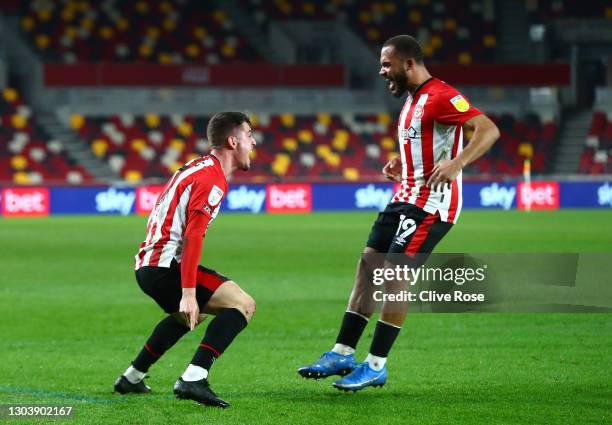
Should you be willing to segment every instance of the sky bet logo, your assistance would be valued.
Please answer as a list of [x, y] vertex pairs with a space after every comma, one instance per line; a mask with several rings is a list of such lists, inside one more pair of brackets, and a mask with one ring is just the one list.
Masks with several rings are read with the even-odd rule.
[[236, 189], [230, 190], [227, 196], [227, 206], [229, 210], [246, 210], [255, 213], [261, 212], [266, 198], [266, 191], [263, 189], [250, 189], [246, 186], [242, 185]]
[[365, 187], [357, 189], [355, 193], [355, 204], [357, 208], [375, 208], [382, 211], [390, 201], [393, 194], [393, 189], [391, 188], [386, 189], [382, 188], [377, 188], [374, 184], [370, 184]]
[[555, 181], [539, 181], [537, 182], [533, 182], [529, 185], [522, 182], [518, 184], [518, 194], [517, 205], [518, 209], [525, 209], [529, 208], [534, 209], [559, 209], [559, 184]]
[[165, 186], [144, 186], [136, 189], [136, 213], [140, 215], [146, 215], [150, 213], [154, 207], [157, 200], [161, 194]]
[[269, 213], [305, 213], [312, 211], [312, 189], [311, 185], [305, 184], [279, 184], [267, 186], [267, 209]]
[[107, 190], [99, 193], [95, 196], [96, 207], [96, 211], [103, 213], [119, 213], [122, 215], [129, 215], [134, 204], [136, 196], [134, 190], [126, 191], [119, 191], [114, 188], [111, 188]]
[[48, 189], [44, 188], [16, 188], [12, 189], [6, 189], [2, 191], [2, 214], [5, 216], [45, 216], [49, 214], [50, 197]]
[[605, 183], [605, 184], [599, 187], [597, 192], [598, 196], [598, 204], [601, 206], [608, 206], [612, 207], [612, 185], [608, 183]]
[[480, 202], [482, 207], [501, 207], [506, 210], [510, 209], [516, 195], [516, 187], [511, 187], [501, 186], [496, 183], [491, 184], [491, 185], [483, 187], [480, 191]]

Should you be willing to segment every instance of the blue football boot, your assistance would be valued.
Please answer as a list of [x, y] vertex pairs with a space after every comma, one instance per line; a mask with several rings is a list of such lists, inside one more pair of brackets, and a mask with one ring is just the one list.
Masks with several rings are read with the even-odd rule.
[[354, 354], [344, 355], [329, 351], [323, 354], [318, 361], [309, 365], [299, 368], [298, 372], [302, 377], [316, 379], [325, 378], [332, 375], [338, 375], [343, 376], [349, 374], [354, 369], [355, 365]]
[[333, 382], [333, 386], [339, 390], [350, 391], [358, 391], [368, 386], [381, 387], [386, 383], [387, 377], [387, 371], [386, 364], [380, 371], [376, 371], [371, 368], [367, 362], [362, 363], [357, 365], [355, 369], [348, 375], [343, 378]]

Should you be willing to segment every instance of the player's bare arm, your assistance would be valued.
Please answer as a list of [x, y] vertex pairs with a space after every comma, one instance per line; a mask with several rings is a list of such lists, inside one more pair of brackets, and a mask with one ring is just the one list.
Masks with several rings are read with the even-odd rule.
[[476, 160], [486, 153], [500, 136], [499, 129], [486, 115], [482, 114], [472, 117], [463, 124], [463, 131], [474, 131], [470, 139], [468, 144], [458, 156], [451, 160], [442, 160], [436, 164], [426, 186], [434, 188], [444, 184], [450, 184], [454, 180], [464, 167]]

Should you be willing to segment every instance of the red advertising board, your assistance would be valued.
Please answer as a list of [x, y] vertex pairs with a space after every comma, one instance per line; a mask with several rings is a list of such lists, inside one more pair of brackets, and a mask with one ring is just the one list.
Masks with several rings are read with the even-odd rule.
[[168, 65], [141, 63], [104, 63], [88, 64], [84, 63], [74, 64], [46, 63], [44, 67], [44, 84], [49, 87], [108, 86], [185, 86], [238, 87], [273, 87], [284, 86], [297, 87], [308, 86], [343, 87], [346, 81], [344, 65], [340, 64], [309, 64], [287, 65], [263, 64], [228, 64], [205, 66], [176, 64]]
[[139, 215], [148, 215], [153, 208], [159, 196], [162, 193], [164, 186], [145, 186], [137, 188], [136, 193], [136, 213]]
[[308, 184], [278, 184], [276, 185], [268, 185], [266, 199], [267, 211], [270, 213], [304, 213], [312, 211], [312, 187]]
[[[246, 64], [222, 64], [207, 66], [183, 64], [117, 63], [82, 63], [74, 64], [48, 63], [44, 65], [44, 84], [49, 87], [108, 86], [169, 86], [234, 87], [341, 87], [346, 84], [346, 72], [343, 64], [301, 64], [285, 65], [250, 63]], [[433, 75], [451, 84], [485, 86], [492, 85], [515, 86], [550, 86], [569, 85], [571, 81], [571, 69], [568, 63], [554, 63], [552, 64], [475, 64], [471, 65], [433, 64], [428, 67]]]
[[447, 64], [434, 64], [428, 65], [429, 71], [438, 78], [454, 85], [467, 85], [486, 86], [490, 85], [513, 86], [559, 86], [571, 84], [571, 68], [569, 63], [552, 63], [550, 64], [477, 64], [469, 65]]
[[50, 207], [49, 198], [49, 192], [47, 188], [41, 188], [33, 187], [31, 188], [9, 188], [2, 190], [2, 198], [1, 207], [3, 216], [11, 217], [26, 216], [45, 216], [49, 215]]
[[559, 183], [554, 181], [539, 181], [529, 183], [531, 184], [521, 183], [518, 184], [518, 194], [517, 205], [518, 209], [531, 209], [536, 210], [555, 209], [559, 209]]

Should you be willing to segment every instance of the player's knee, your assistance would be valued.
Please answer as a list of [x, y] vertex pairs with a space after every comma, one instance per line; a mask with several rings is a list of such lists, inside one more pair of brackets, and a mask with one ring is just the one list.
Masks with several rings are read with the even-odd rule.
[[256, 304], [254, 299], [247, 293], [243, 293], [237, 303], [236, 307], [245, 317], [249, 322], [255, 313], [256, 309]]
[[380, 267], [382, 262], [383, 254], [368, 248], [359, 258], [357, 265], [357, 276], [363, 278], [370, 277], [374, 269]]
[[366, 257], [365, 259], [363, 253], [358, 260], [357, 265], [357, 276], [360, 277], [366, 274], [367, 274], [368, 271], [370, 267]]

